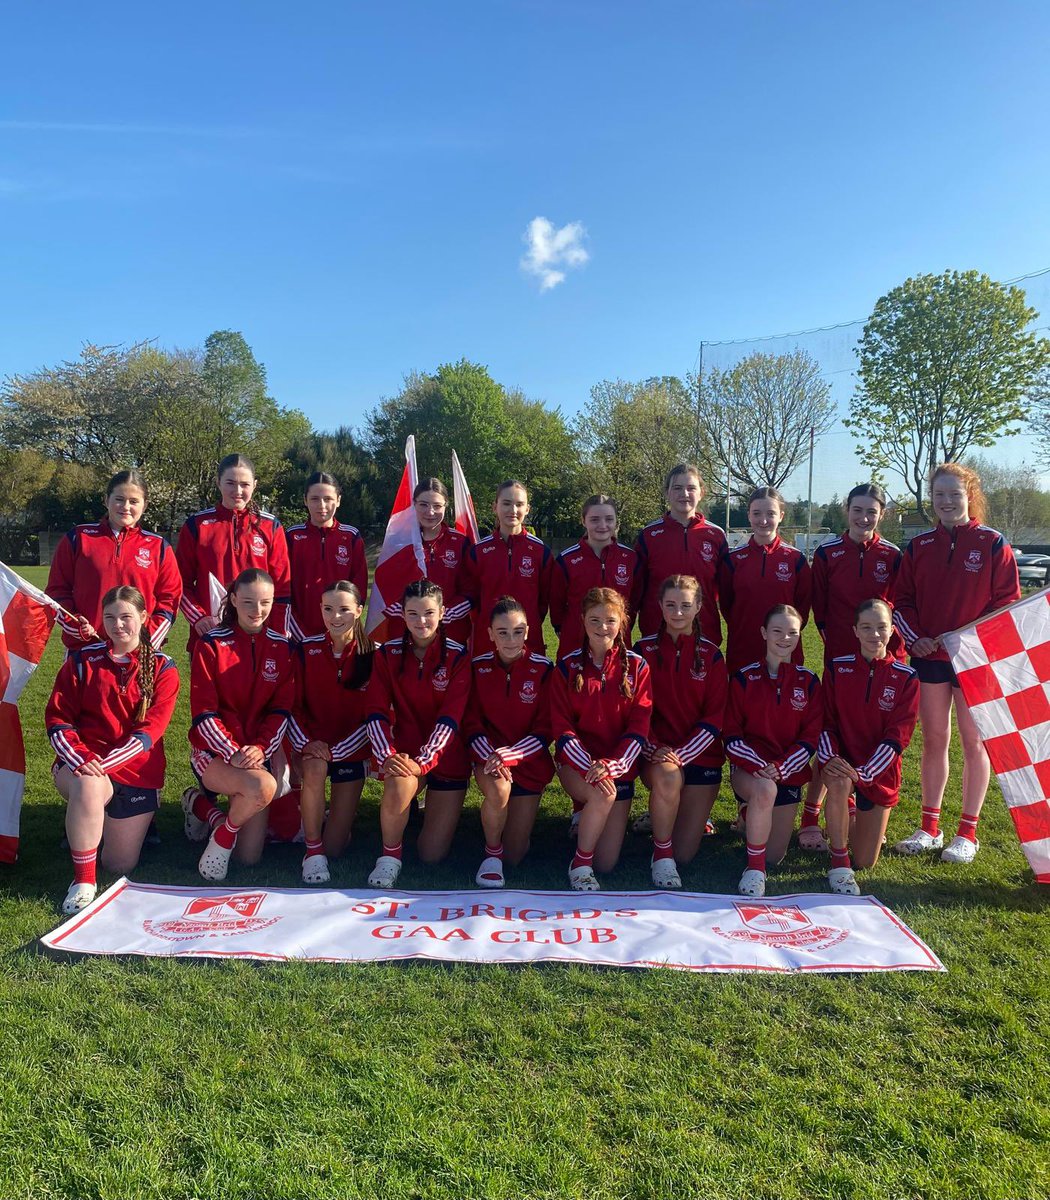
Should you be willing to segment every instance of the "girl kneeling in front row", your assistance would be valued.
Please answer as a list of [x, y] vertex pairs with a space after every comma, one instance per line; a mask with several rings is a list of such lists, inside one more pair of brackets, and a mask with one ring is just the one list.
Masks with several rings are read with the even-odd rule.
[[485, 856], [475, 877], [480, 887], [498, 888], [504, 886], [503, 859], [516, 866], [527, 852], [542, 793], [555, 772], [548, 748], [551, 738], [549, 683], [553, 665], [546, 657], [528, 651], [528, 625], [523, 605], [511, 596], [503, 596], [492, 609], [488, 633], [495, 650], [475, 657], [472, 665], [473, 685], [464, 725], [465, 737], [476, 759], [473, 773], [483, 797], [479, 814], [486, 840]]
[[[823, 680], [824, 725], [817, 751], [827, 792], [825, 818], [832, 858], [828, 878], [833, 893], [859, 895], [852, 867], [869, 868], [877, 863], [891, 810], [898, 803], [901, 780], [901, 756], [911, 739], [918, 717], [920, 687], [916, 671], [888, 654], [888, 645], [894, 633], [891, 606], [884, 600], [876, 598], [863, 601], [857, 610], [854, 632], [860, 644], [859, 653], [836, 657], [827, 666]], [[850, 830], [849, 798], [856, 793], [855, 822]]]
[[427, 578], [410, 583], [401, 598], [405, 632], [400, 640], [388, 641], [376, 651], [367, 696], [368, 728], [373, 754], [384, 779], [380, 818], [383, 849], [368, 880], [369, 887], [391, 888], [402, 870], [402, 842], [412, 800], [425, 788], [427, 793], [423, 824], [416, 847], [421, 861], [435, 864], [447, 855], [457, 826], [469, 780], [470, 764], [460, 731], [470, 687], [470, 665], [463, 645], [446, 638], [442, 617], [445, 613], [441, 588]]
[[642, 780], [650, 790], [649, 805], [653, 835], [652, 881], [657, 887], [680, 888], [681, 884], [676, 864], [688, 864], [697, 854], [720, 784], [724, 755], [721, 737], [728, 686], [727, 670], [719, 648], [702, 636], [700, 618], [702, 594], [698, 579], [688, 575], [672, 575], [660, 586], [661, 631], [636, 643], [636, 650], [650, 666], [653, 696], [652, 722], [641, 768]]
[[[341, 855], [349, 843], [351, 830], [364, 784], [370, 750], [367, 727], [367, 685], [371, 674], [373, 647], [361, 623], [362, 597], [355, 583], [343, 579], [325, 587], [318, 604], [325, 634], [305, 637], [296, 648], [296, 701], [288, 729], [290, 743], [301, 756], [300, 807], [306, 850], [302, 866], [303, 883], [314, 884], [330, 882], [329, 859]], [[325, 821], [325, 786], [331, 779], [331, 804]]]
[[779, 603], [768, 612], [762, 626], [765, 658], [739, 670], [731, 677], [724, 732], [727, 755], [732, 763], [731, 782], [740, 803], [745, 806], [747, 866], [737, 887], [741, 895], [760, 896], [765, 895], [767, 857], [777, 864], [784, 857], [791, 837], [803, 786], [812, 778], [811, 762], [822, 728], [822, 686], [814, 673], [792, 661], [801, 633], [802, 618], [794, 607]]
[[593, 588], [582, 600], [585, 646], [560, 660], [552, 677], [551, 694], [552, 728], [556, 742], [559, 779], [571, 799], [582, 807], [578, 828], [577, 849], [568, 873], [572, 890], [591, 892], [600, 889], [593, 870], [611, 871], [618, 861], [627, 824], [640, 755], [650, 730], [652, 699], [649, 667], [643, 658], [627, 648], [627, 615], [622, 595], [609, 588]]
[[[212, 832], [197, 869], [205, 880], [225, 880], [235, 847], [238, 860], [249, 865], [259, 862], [267, 834], [267, 810], [278, 788], [271, 764], [280, 751], [294, 700], [294, 681], [289, 641], [266, 625], [274, 603], [274, 583], [268, 572], [250, 567], [235, 577], [220, 615], [220, 624], [205, 634], [195, 646], [191, 670], [191, 766], [201, 789], [188, 789], [183, 798], [187, 835], [196, 842], [209, 828]], [[213, 802], [217, 793], [230, 797], [228, 815]]]
[[101, 605], [105, 640], [71, 652], [58, 673], [45, 715], [46, 730], [58, 757], [52, 769], [56, 788], [67, 802], [66, 830], [74, 867], [74, 880], [62, 905], [63, 913], [74, 914], [88, 905], [97, 894], [96, 869], [99, 841], [103, 839], [102, 866], [115, 873], [126, 874], [134, 870], [164, 782], [166, 763], [162, 739], [172, 716], [180, 685], [173, 660], [153, 649], [149, 636], [147, 604], [139, 588], [123, 585], [107, 591]]

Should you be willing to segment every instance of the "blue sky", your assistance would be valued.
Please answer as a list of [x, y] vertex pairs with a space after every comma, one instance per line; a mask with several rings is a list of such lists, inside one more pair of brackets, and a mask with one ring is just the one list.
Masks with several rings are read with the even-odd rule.
[[[879, 295], [917, 271], [975, 267], [1003, 280], [1050, 265], [1050, 168], [1044, 135], [1050, 104], [1050, 7], [1044, 3], [826, 3], [801, 0], [633, 4], [584, 0], [371, 4], [184, 3], [10, 6], [4, 17], [5, 67], [0, 87], [0, 374], [27, 371], [76, 354], [82, 342], [116, 343], [156, 337], [163, 346], [199, 345], [213, 328], [241, 329], [266, 367], [275, 397], [303, 409], [320, 428], [356, 422], [409, 371], [464, 357], [488, 364], [494, 376], [572, 414], [598, 379], [688, 372], [701, 342], [824, 325], [866, 315]], [[579, 222], [587, 258], [551, 288], [521, 269], [526, 228], [542, 216], [556, 229]], [[862, 473], [842, 432], [818, 451], [818, 493], [841, 489]], [[851, 332], [820, 341], [844, 388]], [[1050, 318], [1047, 278], [1031, 291]]]

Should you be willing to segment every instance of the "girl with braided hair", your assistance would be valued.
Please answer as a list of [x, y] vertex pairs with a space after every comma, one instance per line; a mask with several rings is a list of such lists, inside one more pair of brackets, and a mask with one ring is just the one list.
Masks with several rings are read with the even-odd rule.
[[163, 785], [166, 765], [163, 741], [178, 695], [179, 681], [174, 662], [151, 645], [147, 602], [138, 588], [127, 585], [110, 589], [102, 599], [103, 640], [71, 652], [58, 673], [45, 716], [46, 731], [57, 755], [52, 771], [56, 787], [67, 803], [66, 831], [74, 866], [74, 878], [61, 908], [71, 915], [86, 907], [97, 895], [96, 867], [100, 841], [104, 843], [101, 856], [103, 868], [118, 875], [134, 871]]
[[224, 592], [241, 572], [250, 568], [265, 571], [274, 581], [274, 605], [270, 620], [271, 627], [286, 637], [289, 631], [291, 585], [288, 546], [284, 529], [275, 516], [260, 509], [254, 499], [257, 483], [254, 465], [244, 454], [234, 453], [222, 458], [217, 469], [217, 483], [222, 502], [188, 517], [177, 537], [176, 556], [184, 587], [180, 607], [190, 626], [189, 648], [191, 655], [198, 639], [221, 623], [217, 602], [219, 588]]
[[402, 841], [413, 799], [425, 788], [426, 796], [423, 824], [416, 844], [420, 860], [435, 864], [448, 854], [459, 818], [470, 777], [470, 762], [460, 732], [471, 684], [470, 663], [464, 647], [446, 636], [442, 589], [430, 579], [411, 582], [400, 599], [405, 628], [402, 638], [386, 642], [375, 652], [366, 705], [368, 731], [374, 757], [383, 779], [380, 819], [383, 849], [367, 882], [371, 887], [388, 888], [394, 885], [402, 869]]
[[652, 698], [649, 667], [642, 657], [627, 648], [628, 615], [622, 595], [611, 588], [593, 588], [584, 597], [581, 605], [586, 642], [583, 647], [560, 660], [551, 679], [551, 714], [560, 782], [580, 810], [576, 852], [569, 869], [569, 882], [573, 890], [590, 892], [600, 890], [594, 871], [612, 871], [619, 858], [638, 771], [638, 760], [651, 728]]

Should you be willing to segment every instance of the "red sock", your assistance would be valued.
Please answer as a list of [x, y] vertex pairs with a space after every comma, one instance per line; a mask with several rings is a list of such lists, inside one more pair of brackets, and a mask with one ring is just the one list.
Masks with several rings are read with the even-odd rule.
[[208, 824], [212, 830], [225, 819], [222, 811], [209, 797], [198, 791], [192, 805], [192, 812], [195, 817]]
[[81, 851], [71, 851], [74, 871], [74, 883], [97, 885], [96, 873], [98, 852], [96, 848], [91, 850]]
[[501, 841], [497, 846], [491, 846], [486, 843], [485, 850], [486, 857], [496, 858], [502, 860], [504, 855], [504, 849]]
[[594, 851], [587, 852], [577, 849], [575, 854], [571, 863], [570, 869], [574, 869], [578, 867], [591, 867], [593, 863]]
[[923, 806], [921, 810], [921, 829], [930, 836], [936, 838], [939, 833], [939, 824], [940, 808]]
[[848, 848], [836, 849], [833, 846], [830, 851], [831, 855], [831, 868], [851, 868], [851, 861]]
[[759, 845], [754, 845], [749, 842], [746, 843], [747, 857], [747, 869], [760, 871], [762, 874], [766, 874], [766, 842]]
[[818, 828], [821, 809], [821, 803], [817, 802], [813, 804], [806, 802], [803, 808], [803, 812], [800, 829]]
[[394, 847], [383, 845], [383, 856], [392, 858], [402, 861], [403, 842], [399, 842]]
[[655, 861], [663, 859], [674, 859], [673, 853], [672, 838], [660, 843], [654, 836], [653, 841], [653, 847], [652, 860]]
[[855, 816], [857, 809], [856, 798], [854, 794], [851, 794], [848, 799], [848, 812], [850, 816]]
[[240, 826], [232, 824], [228, 816], [222, 824], [214, 829], [213, 836], [217, 845], [225, 849], [232, 850], [235, 846]]
[[305, 842], [306, 850], [304, 858], [323, 854], [323, 843], [320, 838], [315, 840], [307, 839]]
[[976, 832], [979, 816], [969, 816], [962, 813], [958, 829], [958, 835], [969, 841], [976, 843]]

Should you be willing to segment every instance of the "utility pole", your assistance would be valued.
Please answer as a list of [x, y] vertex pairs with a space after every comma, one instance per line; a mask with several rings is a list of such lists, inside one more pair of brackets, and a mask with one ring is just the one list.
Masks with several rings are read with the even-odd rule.
[[807, 560], [812, 559], [810, 541], [812, 534], [813, 470], [815, 434], [815, 427], [811, 425], [810, 432], [808, 497], [806, 553]]
[[729, 532], [730, 522], [731, 492], [731, 470], [730, 466], [732, 453], [732, 433], [727, 428], [726, 437], [726, 511], [725, 522], [727, 537]]
[[703, 381], [703, 360], [704, 344], [701, 340], [699, 350], [699, 368], [697, 378], [697, 389], [696, 416], [693, 460], [699, 463], [700, 453], [701, 412]]

